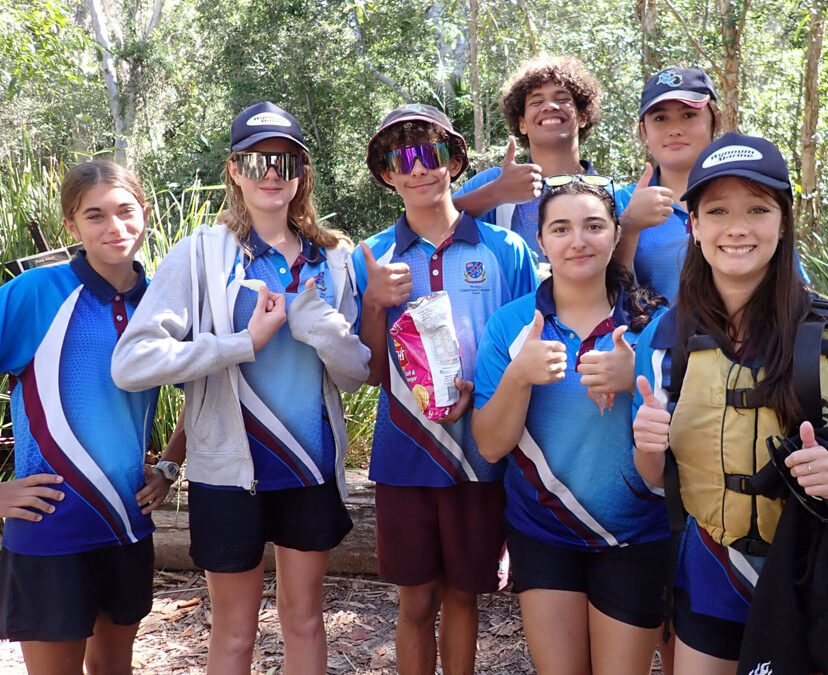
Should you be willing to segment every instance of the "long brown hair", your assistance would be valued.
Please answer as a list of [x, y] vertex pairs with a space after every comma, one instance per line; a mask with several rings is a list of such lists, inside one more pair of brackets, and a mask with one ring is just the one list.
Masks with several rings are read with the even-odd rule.
[[[782, 236], [770, 261], [766, 274], [738, 314], [741, 327], [741, 354], [757, 356], [765, 371], [763, 379], [757, 383], [757, 389], [776, 413], [783, 428], [793, 434], [805, 415], [795, 395], [792, 368], [795, 336], [799, 326], [807, 316], [810, 305], [808, 296], [794, 264], [794, 224], [792, 203], [786, 191], [773, 190], [753, 181], [742, 179], [751, 190], [774, 198], [782, 212]], [[712, 269], [701, 250], [690, 236], [680, 279], [676, 306], [678, 325], [677, 341], [684, 345], [693, 333], [700, 331], [711, 335], [719, 345], [731, 345], [731, 336], [736, 335], [735, 317], [729, 315], [713, 280]], [[697, 219], [704, 188], [688, 199], [688, 210]]]
[[[625, 308], [630, 314], [630, 330], [641, 331], [650, 321], [654, 312], [661, 306], [666, 306], [667, 300], [646, 286], [637, 285], [630, 271], [613, 256], [606, 267], [605, 282], [610, 305], [615, 305], [618, 287], [623, 287], [627, 294], [628, 304]], [[548, 204], [554, 199], [563, 195], [585, 194], [597, 197], [606, 208], [616, 234], [620, 231], [620, 224], [616, 213], [615, 202], [612, 196], [602, 187], [591, 185], [579, 180], [574, 180], [562, 186], [545, 190], [538, 207], [538, 236], [541, 232]], [[554, 273], [551, 281], [554, 285]]]
[[[304, 161], [303, 174], [299, 179], [298, 190], [288, 206], [288, 225], [294, 231], [321, 248], [331, 248], [337, 246], [339, 241], [352, 242], [345, 234], [336, 230], [325, 228], [319, 224], [313, 197], [315, 178], [308, 154], [303, 151], [299, 151]], [[232, 152], [225, 165], [226, 208], [217, 215], [217, 222], [224, 224], [235, 236], [239, 244], [246, 248], [253, 225], [250, 214], [245, 204], [241, 189], [233, 180], [230, 174], [229, 165], [237, 156]]]
[[61, 204], [62, 214], [65, 219], [71, 221], [78, 209], [85, 193], [90, 189], [100, 184], [104, 184], [122, 188], [131, 193], [142, 208], [146, 207], [146, 197], [138, 176], [133, 171], [113, 162], [104, 160], [94, 160], [81, 163], [74, 166], [67, 172], [61, 184]]

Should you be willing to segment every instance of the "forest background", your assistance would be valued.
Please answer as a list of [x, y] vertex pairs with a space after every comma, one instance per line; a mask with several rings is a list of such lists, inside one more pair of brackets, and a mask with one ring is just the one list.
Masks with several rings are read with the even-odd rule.
[[[604, 86], [603, 117], [580, 153], [619, 184], [637, 181], [647, 157], [635, 133], [640, 90], [648, 76], [668, 65], [700, 66], [714, 78], [727, 129], [765, 136], [781, 146], [795, 182], [801, 254], [817, 290], [828, 290], [828, 262], [825, 253], [828, 230], [828, 77], [823, 46], [827, 0], [443, 0], [0, 0], [0, 263], [37, 251], [26, 225], [37, 223], [51, 247], [70, 243], [60, 228], [58, 189], [65, 167], [90, 156], [113, 157], [137, 169], [149, 189], [154, 214], [143, 254], [150, 272], [173, 243], [216, 213], [223, 199], [222, 170], [229, 151], [229, 123], [248, 104], [269, 99], [293, 113], [302, 124], [316, 170], [319, 213], [358, 240], [393, 223], [403, 208], [400, 199], [374, 184], [364, 164], [365, 146], [386, 111], [405, 102], [425, 102], [444, 109], [474, 150], [471, 173], [503, 160], [508, 133], [498, 107], [501, 84], [523, 59], [540, 52], [580, 56]], [[374, 395], [364, 390], [349, 400], [349, 419], [355, 445], [369, 441]], [[164, 396], [157, 445], [163, 443], [178, 405], [175, 391]], [[10, 434], [3, 384], [0, 380], [0, 436]]]

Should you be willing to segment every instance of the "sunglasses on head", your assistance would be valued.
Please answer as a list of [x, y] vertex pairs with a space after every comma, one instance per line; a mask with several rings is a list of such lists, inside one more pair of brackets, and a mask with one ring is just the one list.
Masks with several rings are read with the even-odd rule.
[[275, 170], [277, 178], [286, 181], [302, 176], [304, 172], [304, 159], [301, 154], [290, 152], [244, 152], [236, 154], [233, 158], [237, 165], [239, 172], [246, 178], [257, 181], [263, 179], [272, 166]]
[[413, 170], [416, 160], [420, 160], [426, 169], [436, 169], [448, 163], [450, 159], [449, 147], [448, 142], [430, 143], [395, 149], [386, 154], [386, 161], [388, 169], [393, 172], [401, 174], [408, 174]]
[[610, 187], [610, 192], [614, 201], [615, 197], [614, 180], [610, 177], [593, 174], [564, 174], [562, 175], [555, 175], [546, 177], [542, 179], [543, 185], [548, 189], [555, 189], [573, 182], [582, 182], [589, 185], [600, 187]]

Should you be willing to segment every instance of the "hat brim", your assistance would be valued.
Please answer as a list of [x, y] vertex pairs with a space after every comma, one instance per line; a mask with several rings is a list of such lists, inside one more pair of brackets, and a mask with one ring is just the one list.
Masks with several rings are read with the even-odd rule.
[[642, 107], [639, 116], [641, 119], [647, 111], [657, 104], [669, 100], [677, 100], [691, 107], [698, 109], [704, 108], [711, 100], [710, 94], [706, 94], [685, 90], [675, 90], [664, 93], [647, 103], [646, 107]]
[[289, 134], [272, 131], [265, 131], [254, 134], [231, 146], [231, 151], [235, 152], [245, 150], [259, 142], [274, 138], [284, 138], [293, 142], [300, 147], [306, 152], [310, 154], [308, 147]]
[[457, 173], [450, 178], [452, 182], [458, 178], [467, 170], [469, 163], [467, 149], [467, 145], [464, 137], [455, 131], [444, 126], [433, 119], [423, 115], [412, 114], [401, 118], [396, 119], [380, 128], [370, 139], [367, 147], [366, 158], [366, 163], [375, 181], [381, 186], [391, 190], [396, 189], [383, 179], [380, 172], [371, 166], [370, 162], [372, 145], [380, 135], [387, 129], [398, 124], [410, 121], [422, 121], [437, 126], [445, 131], [460, 142], [463, 152], [463, 158], [457, 158], [461, 160], [461, 168]]
[[701, 180], [689, 186], [680, 199], [685, 202], [696, 194], [706, 185], [716, 179], [730, 176], [745, 178], [761, 184], [772, 189], [786, 191], [791, 199], [793, 198], [792, 188], [790, 184], [782, 181], [777, 180], [757, 172], [739, 168], [723, 169], [715, 174], [707, 176]]

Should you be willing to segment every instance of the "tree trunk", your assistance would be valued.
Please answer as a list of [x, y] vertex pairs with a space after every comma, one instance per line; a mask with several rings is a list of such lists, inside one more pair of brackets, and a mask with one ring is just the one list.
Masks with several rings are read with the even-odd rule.
[[537, 56], [540, 52], [537, 40], [537, 32], [528, 6], [527, 5], [525, 0], [518, 0], [518, 4], [523, 15], [526, 32], [526, 36], [528, 40], [532, 57]]
[[469, 51], [472, 97], [474, 117], [474, 148], [477, 156], [475, 162], [475, 168], [478, 172], [483, 169], [484, 132], [483, 119], [483, 113], [480, 95], [478, 51], [478, 14], [479, 8], [477, 0], [469, 0], [469, 21], [468, 25]]
[[651, 47], [656, 42], [655, 37], [657, 26], [657, 0], [637, 0], [636, 5], [636, 15], [639, 21], [641, 36], [641, 50], [643, 79], [644, 83], [652, 75], [659, 70], [659, 61]]
[[739, 94], [741, 59], [741, 41], [745, 18], [751, 0], [744, 0], [741, 4], [733, 3], [728, 0], [717, 0], [717, 6], [721, 19], [722, 38], [724, 51], [723, 70], [720, 80], [721, 90], [719, 99], [722, 104], [723, 132], [739, 130]]
[[804, 77], [804, 107], [801, 137], [801, 192], [797, 197], [797, 211], [801, 234], [811, 231], [817, 218], [817, 187], [816, 164], [816, 135], [819, 111], [819, 70], [825, 29], [824, 2], [819, 2], [811, 9], [810, 16], [811, 24], [810, 39], [808, 44]]

